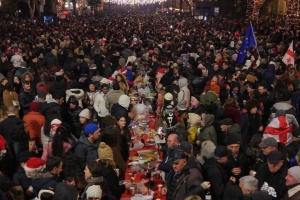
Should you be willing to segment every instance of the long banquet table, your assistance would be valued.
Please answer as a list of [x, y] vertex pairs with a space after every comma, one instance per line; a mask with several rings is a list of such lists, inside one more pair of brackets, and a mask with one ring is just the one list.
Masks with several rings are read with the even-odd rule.
[[[127, 165], [131, 162], [129, 159], [126, 166], [125, 181], [130, 181], [134, 184], [140, 183], [143, 180], [149, 181], [149, 178], [146, 178], [145, 174], [141, 172], [137, 172], [137, 173], [134, 180], [132, 179], [132, 175], [130, 167], [130, 165]], [[153, 190], [154, 194], [153, 199], [156, 200], [164, 200], [166, 199], [166, 195], [159, 192], [159, 188], [158, 185], [163, 184], [164, 184], [163, 180], [160, 178], [153, 179], [152, 177], [152, 179], [154, 182], [154, 188]], [[129, 190], [126, 191], [126, 192], [122, 194], [121, 199], [122, 200], [127, 200], [131, 199], [132, 195], [131, 195]], [[144, 147], [139, 150], [154, 150], [159, 151], [156, 149], [156, 145], [148, 146], [145, 145]], [[138, 156], [137, 155], [137, 150], [132, 150], [134, 151], [130, 151], [130, 157]], [[155, 174], [160, 174], [160, 172], [155, 168], [152, 173]], [[149, 189], [149, 193], [150, 195], [149, 183], [150, 182], [146, 182], [144, 185]], [[158, 152], [160, 159], [162, 158], [162, 154], [160, 151]], [[157, 161], [157, 165], [159, 164]]]

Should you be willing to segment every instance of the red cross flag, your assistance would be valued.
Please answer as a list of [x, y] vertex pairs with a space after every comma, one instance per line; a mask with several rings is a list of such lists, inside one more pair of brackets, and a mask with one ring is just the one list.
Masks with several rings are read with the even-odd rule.
[[291, 64], [293, 64], [294, 66], [295, 56], [293, 49], [293, 41], [292, 41], [287, 51], [282, 59], [282, 60], [286, 65]]

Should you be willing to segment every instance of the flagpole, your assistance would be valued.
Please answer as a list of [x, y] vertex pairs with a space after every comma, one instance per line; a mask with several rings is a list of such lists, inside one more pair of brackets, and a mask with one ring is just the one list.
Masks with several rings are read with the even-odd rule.
[[256, 46], [256, 51], [257, 51], [259, 58], [258, 56], [258, 60], [260, 57], [259, 50], [258, 52], [258, 47], [255, 35], [253, 29], [252, 23], [250, 20], [250, 24], [254, 38]]

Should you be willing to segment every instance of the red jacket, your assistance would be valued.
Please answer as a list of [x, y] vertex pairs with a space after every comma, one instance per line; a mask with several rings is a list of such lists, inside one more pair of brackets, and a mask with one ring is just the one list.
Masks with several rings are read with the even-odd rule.
[[45, 124], [46, 120], [44, 116], [38, 112], [29, 111], [23, 118], [24, 122], [25, 122], [29, 132], [30, 140], [35, 140], [36, 144], [41, 144], [41, 129]]

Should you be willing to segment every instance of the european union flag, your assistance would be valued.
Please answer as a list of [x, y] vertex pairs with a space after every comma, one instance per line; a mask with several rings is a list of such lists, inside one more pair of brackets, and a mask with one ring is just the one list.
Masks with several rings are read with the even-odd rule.
[[237, 59], [237, 62], [241, 64], [244, 63], [244, 62], [248, 48], [250, 48], [256, 45], [256, 42], [252, 26], [250, 23], [249, 25], [246, 32], [244, 39], [243, 38], [242, 46], [240, 47]]

